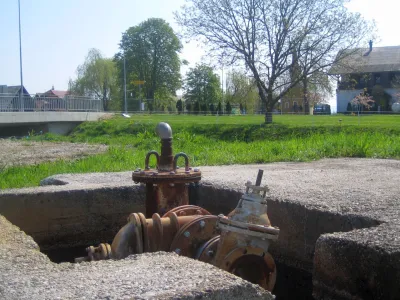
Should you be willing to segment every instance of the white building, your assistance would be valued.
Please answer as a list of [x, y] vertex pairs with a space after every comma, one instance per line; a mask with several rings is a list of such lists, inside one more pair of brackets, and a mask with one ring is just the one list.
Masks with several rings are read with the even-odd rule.
[[365, 91], [372, 96], [375, 102], [371, 110], [378, 111], [390, 111], [392, 104], [398, 100], [396, 94], [400, 94], [400, 46], [378, 47], [374, 47], [371, 40], [369, 48], [349, 50], [343, 53], [346, 57], [332, 67], [330, 74], [339, 76], [336, 97], [338, 113], [343, 113], [348, 111], [350, 101], [356, 96]]

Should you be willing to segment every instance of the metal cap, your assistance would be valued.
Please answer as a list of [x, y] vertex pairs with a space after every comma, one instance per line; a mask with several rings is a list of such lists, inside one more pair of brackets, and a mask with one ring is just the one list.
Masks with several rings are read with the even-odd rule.
[[158, 123], [156, 127], [156, 131], [160, 138], [163, 139], [171, 139], [172, 137], [172, 130], [169, 124], [167, 123], [161, 122], [159, 123]]

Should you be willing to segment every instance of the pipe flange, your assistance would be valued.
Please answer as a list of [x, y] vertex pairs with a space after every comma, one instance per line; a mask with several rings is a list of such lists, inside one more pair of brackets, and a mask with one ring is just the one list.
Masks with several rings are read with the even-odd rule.
[[273, 257], [267, 252], [260, 248], [256, 248], [249, 246], [243, 247], [236, 248], [226, 255], [226, 256], [218, 267], [222, 269], [260, 286], [269, 291], [272, 291], [275, 285], [277, 273], [275, 263]]
[[193, 205], [184, 205], [177, 207], [170, 210], [162, 216], [164, 217], [168, 217], [171, 215], [170, 214], [174, 213], [178, 216], [182, 216], [201, 215], [210, 215], [212, 214], [205, 209], [201, 207]]
[[150, 250], [149, 239], [148, 228], [148, 224], [146, 220], [146, 218], [143, 213], [139, 213], [137, 214], [140, 220], [142, 228], [143, 236], [143, 251], [145, 252], [149, 252]]
[[143, 253], [143, 247], [144, 249], [143, 240], [143, 234], [142, 225], [140, 217], [137, 213], [131, 213], [129, 217], [130, 222], [134, 225], [133, 230], [134, 230], [135, 242], [134, 244], [136, 249], [134, 250], [136, 251], [132, 253], [139, 254]]
[[216, 236], [205, 243], [198, 249], [195, 259], [197, 259], [203, 262], [213, 264], [213, 262], [218, 246], [220, 239], [220, 235]]
[[216, 225], [218, 218], [217, 216], [209, 215], [198, 217], [183, 226], [175, 236], [173, 242], [172, 240], [170, 251], [174, 251], [177, 252], [176, 249], [179, 249], [179, 254], [185, 256], [192, 258], [196, 257], [196, 254], [198, 250], [203, 244], [219, 234]]

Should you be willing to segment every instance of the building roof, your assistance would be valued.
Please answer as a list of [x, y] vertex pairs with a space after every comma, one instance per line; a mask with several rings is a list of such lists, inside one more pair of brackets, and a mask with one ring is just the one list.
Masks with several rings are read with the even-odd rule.
[[51, 89], [52, 90], [49, 90], [44, 93], [39, 93], [36, 95], [43, 97], [53, 97], [64, 98], [65, 96], [70, 94], [70, 92], [68, 91], [55, 90]]
[[[19, 93], [20, 89], [21, 86], [19, 85], [15, 86], [5, 86], [7, 91], [7, 94], [10, 94], [15, 95]], [[29, 94], [25, 87], [23, 87], [23, 92], [25, 95], [29, 95]]]
[[333, 75], [356, 73], [390, 72], [396, 72], [400, 71], [400, 46], [390, 46], [386, 47], [373, 47], [371, 52], [369, 48], [363, 48], [348, 50], [338, 55], [342, 54], [346, 57], [339, 62], [333, 65], [329, 73]]
[[69, 94], [69, 92], [68, 91], [52, 90], [52, 93], [57, 96], [57, 97], [62, 98]]

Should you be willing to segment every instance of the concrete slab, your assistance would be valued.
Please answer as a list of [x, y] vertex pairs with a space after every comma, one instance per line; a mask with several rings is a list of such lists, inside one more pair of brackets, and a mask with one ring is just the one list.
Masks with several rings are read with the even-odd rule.
[[[263, 184], [268, 184], [271, 190], [268, 196], [268, 209], [272, 224], [281, 228], [279, 240], [271, 246], [271, 253], [280, 262], [313, 274], [314, 288], [314, 296], [318, 299], [369, 299], [364, 295], [375, 295], [374, 299], [400, 299], [399, 281], [400, 265], [399, 252], [400, 199], [398, 179], [400, 175], [400, 160], [350, 159], [326, 159], [320, 161], [305, 163], [278, 163], [262, 165], [242, 165], [214, 167], [200, 167], [203, 175], [202, 183], [191, 191], [191, 202], [205, 207], [213, 213], [227, 213], [236, 206], [247, 180], [254, 181], [259, 168], [264, 169]], [[55, 176], [47, 180], [47, 184], [65, 184], [54, 186], [45, 186], [29, 189], [0, 191], [0, 214], [6, 208], [14, 205], [10, 199], [25, 197], [23, 202], [16, 205], [19, 207], [43, 196], [50, 197], [54, 193], [70, 193], [70, 197], [63, 197], [62, 203], [78, 196], [85, 191], [93, 196], [91, 202], [75, 201], [76, 205], [86, 206], [91, 215], [91, 221], [106, 227], [112, 222], [104, 216], [119, 207], [117, 202], [107, 213], [96, 210], [94, 203], [105, 201], [106, 197], [94, 196], [101, 190], [139, 189], [131, 182], [131, 172], [106, 174], [64, 175]], [[136, 191], [130, 201], [140, 202], [139, 197], [143, 198], [143, 194]], [[8, 214], [17, 206], [7, 210]], [[22, 217], [16, 220], [23, 223]], [[61, 209], [58, 214], [65, 213]], [[118, 212], [123, 214], [123, 208]]]
[[0, 215], [0, 298], [5, 300], [12, 299], [175, 299], [233, 299], [270, 300], [274, 298], [270, 293], [231, 274], [210, 265], [184, 257], [180, 257], [176, 254], [163, 252], [134, 255], [120, 261], [101, 261], [89, 263], [73, 264], [67, 263], [57, 264], [53, 263], [43, 254], [39, 252], [39, 248], [32, 238], [26, 235]]

